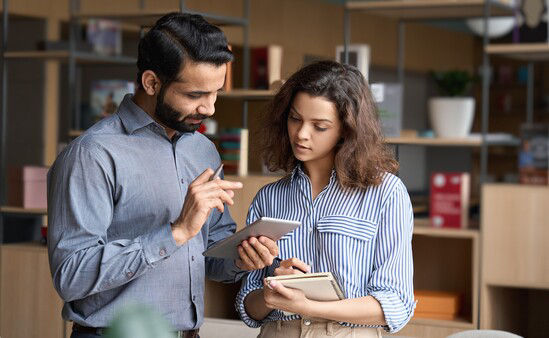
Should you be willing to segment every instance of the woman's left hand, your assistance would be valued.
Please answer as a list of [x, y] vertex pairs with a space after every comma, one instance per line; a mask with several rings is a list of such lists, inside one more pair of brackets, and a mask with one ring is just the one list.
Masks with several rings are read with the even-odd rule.
[[281, 283], [273, 280], [269, 282], [265, 279], [264, 282], [264, 297], [265, 305], [269, 308], [295, 313], [302, 315], [307, 315], [311, 305], [311, 301], [304, 295], [303, 291], [284, 287]]

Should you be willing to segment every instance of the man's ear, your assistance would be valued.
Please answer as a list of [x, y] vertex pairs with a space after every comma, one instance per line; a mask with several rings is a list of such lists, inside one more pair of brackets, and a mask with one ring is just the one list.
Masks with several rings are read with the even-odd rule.
[[150, 70], [145, 70], [147, 71], [144, 71], [141, 78], [142, 86], [147, 94], [152, 96], [156, 95], [160, 91], [161, 83], [159, 79], [154, 72]]

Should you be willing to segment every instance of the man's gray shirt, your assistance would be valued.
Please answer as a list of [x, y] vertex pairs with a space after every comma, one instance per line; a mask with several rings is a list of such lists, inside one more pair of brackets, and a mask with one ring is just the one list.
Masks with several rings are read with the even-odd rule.
[[85, 326], [96, 327], [108, 326], [116, 312], [129, 303], [145, 303], [164, 316], [178, 331], [198, 328], [203, 320], [205, 275], [216, 281], [233, 282], [238, 271], [233, 262], [206, 258], [201, 253], [214, 243], [234, 233], [235, 225], [227, 209], [222, 213], [214, 209], [200, 233], [181, 246], [177, 246], [173, 238], [170, 225], [180, 214], [189, 184], [207, 168], [216, 169], [220, 163], [219, 155], [212, 142], [199, 133], [183, 133], [170, 140], [164, 129], [132, 101], [131, 95], [126, 95], [117, 113], [100, 121], [66, 147], [56, 160], [48, 175], [48, 244], [50, 265], [54, 286], [65, 302], [62, 317]]

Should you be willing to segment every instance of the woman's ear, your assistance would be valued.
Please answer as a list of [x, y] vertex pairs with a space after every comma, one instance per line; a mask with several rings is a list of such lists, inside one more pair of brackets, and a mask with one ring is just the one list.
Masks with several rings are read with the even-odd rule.
[[142, 75], [141, 82], [142, 82], [142, 86], [147, 94], [153, 96], [157, 94], [159, 92], [161, 83], [160, 82], [160, 81], [154, 72], [150, 70], [146, 70]]

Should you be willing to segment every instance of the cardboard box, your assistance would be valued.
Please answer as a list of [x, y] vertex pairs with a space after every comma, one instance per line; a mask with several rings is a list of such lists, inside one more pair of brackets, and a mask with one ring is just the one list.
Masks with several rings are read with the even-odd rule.
[[456, 318], [460, 311], [460, 294], [455, 292], [436, 291], [426, 290], [417, 290], [413, 292], [417, 303], [414, 316], [416, 318], [423, 318], [447, 320], [452, 320]]
[[8, 174], [9, 179], [8, 200], [8, 205], [13, 206], [27, 208], [47, 208], [47, 186], [46, 181], [49, 168], [45, 167], [31, 166], [24, 166], [10, 168]]

